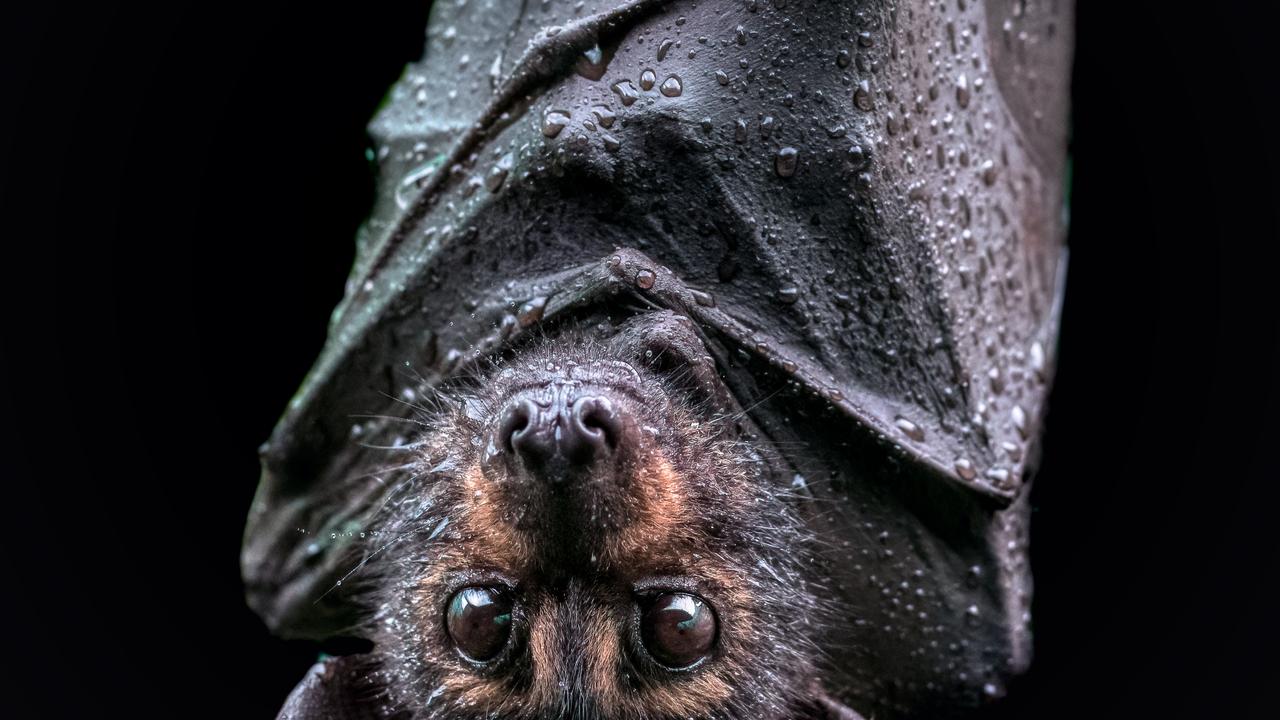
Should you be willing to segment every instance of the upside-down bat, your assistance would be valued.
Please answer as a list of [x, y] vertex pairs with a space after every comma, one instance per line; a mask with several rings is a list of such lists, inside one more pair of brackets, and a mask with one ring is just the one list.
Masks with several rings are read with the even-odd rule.
[[380, 193], [358, 239], [357, 260], [322, 354], [262, 450], [263, 472], [246, 531], [242, 562], [249, 602], [275, 633], [294, 638], [361, 637], [365, 652], [328, 658], [311, 670], [280, 713], [293, 718], [792, 718], [931, 717], [958, 713], [997, 697], [1030, 660], [1027, 495], [1053, 359], [1064, 273], [1066, 96], [1073, 14], [1069, 2], [709, 0], [448, 1], [433, 6], [424, 59], [408, 67], [370, 126]]

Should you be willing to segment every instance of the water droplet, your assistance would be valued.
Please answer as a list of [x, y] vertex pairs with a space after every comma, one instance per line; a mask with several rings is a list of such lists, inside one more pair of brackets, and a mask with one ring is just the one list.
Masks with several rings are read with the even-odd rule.
[[790, 177], [794, 175], [796, 171], [798, 163], [798, 151], [792, 147], [783, 147], [778, 150], [775, 159], [775, 170], [778, 176], [783, 177]]
[[718, 83], [723, 86], [729, 84], [729, 77], [725, 72], [721, 70], [716, 70], [715, 77]]
[[514, 163], [514, 157], [510, 152], [501, 157], [490, 170], [485, 179], [485, 187], [490, 192], [497, 192], [503, 184], [509, 173]]
[[669, 97], [676, 97], [682, 95], [682, 84], [680, 79], [676, 76], [672, 75], [665, 79], [659, 88], [662, 95]]
[[776, 128], [776, 122], [773, 116], [765, 115], [760, 122], [760, 132], [762, 137], [768, 138]]
[[542, 296], [530, 300], [522, 305], [517, 314], [517, 322], [521, 328], [527, 328], [538, 322], [543, 316], [548, 297]]
[[861, 47], [868, 48], [872, 47], [874, 44], [874, 39], [870, 32], [864, 31], [859, 33], [858, 34], [858, 43]]
[[436, 159], [412, 170], [405, 175], [396, 189], [395, 198], [397, 205], [400, 209], [406, 209], [425, 184], [440, 163], [443, 157], [437, 157]]
[[735, 131], [734, 138], [736, 143], [743, 143], [747, 140], [748, 126], [746, 119], [738, 119], [735, 123]]
[[874, 103], [871, 95], [871, 91], [869, 81], [864, 79], [859, 82], [854, 92], [853, 101], [856, 107], [864, 111], [871, 111], [874, 107]]
[[640, 269], [637, 273], [634, 279], [635, 285], [641, 289], [649, 289], [654, 286], [656, 279], [656, 275], [651, 269]]
[[866, 155], [863, 149], [860, 145], [852, 145], [847, 152], [847, 158], [854, 167], [862, 167], [866, 160]]
[[691, 290], [690, 293], [697, 305], [711, 308], [716, 306], [716, 302], [714, 296], [706, 292], [698, 290]]
[[650, 69], [645, 69], [641, 74], [639, 80], [640, 88], [645, 91], [651, 90], [656, 82], [656, 73]]
[[603, 133], [601, 137], [605, 150], [611, 152], [615, 152], [620, 149], [621, 143], [617, 138], [607, 133]]
[[998, 394], [1002, 393], [1004, 388], [1004, 384], [1000, 373], [998, 367], [993, 367], [988, 371], [988, 375], [992, 391]]
[[739, 46], [747, 44], [747, 34], [745, 29], [742, 25], [738, 25], [735, 30], [735, 40]]
[[779, 290], [777, 294], [778, 300], [787, 305], [793, 304], [798, 300], [800, 293], [799, 289], [795, 286], [788, 286]]
[[1014, 427], [1022, 438], [1026, 439], [1028, 433], [1027, 420], [1026, 414], [1022, 407], [1015, 405], [1011, 411], [1011, 417]]
[[575, 65], [575, 71], [581, 76], [594, 81], [599, 80], [604, 76], [611, 55], [601, 49], [599, 45], [595, 45], [581, 54]]
[[985, 475], [988, 479], [992, 480], [996, 487], [1002, 489], [1008, 489], [1010, 482], [1010, 475], [1008, 470], [1003, 468], [991, 468], [986, 471]]
[[851, 62], [851, 53], [846, 49], [839, 51], [836, 56], [836, 62], [839, 68], [847, 68]]
[[659, 46], [656, 56], [656, 60], [660, 62], [664, 60], [674, 43], [674, 41], [670, 39], [664, 39]]
[[607, 129], [612, 127], [617, 116], [607, 107], [598, 105], [592, 108], [592, 113], [600, 127]]
[[925, 434], [923, 428], [905, 418], [899, 417], [895, 419], [895, 426], [905, 435], [909, 438], [918, 442], [923, 441]]
[[628, 80], [623, 80], [614, 84], [611, 88], [619, 97], [624, 106], [630, 106], [640, 97], [639, 92], [633, 83]]
[[1043, 346], [1038, 341], [1032, 344], [1029, 353], [1029, 363], [1031, 369], [1039, 380], [1045, 381], [1045, 356]]
[[986, 160], [980, 167], [982, 180], [986, 186], [990, 186], [994, 184], [997, 178], [997, 170], [992, 160]]
[[962, 74], [957, 78], [956, 85], [956, 99], [958, 106], [962, 109], [968, 108], [970, 101], [970, 92], [966, 74]]
[[967, 458], [959, 458], [955, 460], [954, 467], [956, 472], [959, 477], [967, 481], [972, 481], [976, 476], [976, 471], [972, 463]]
[[549, 138], [556, 138], [564, 128], [570, 122], [570, 115], [566, 112], [557, 110], [553, 110], [546, 113], [543, 118], [541, 129], [543, 135]]
[[807, 484], [807, 482], [803, 475], [795, 474], [792, 479], [791, 486], [792, 490], [806, 496], [811, 496], [811, 493]]

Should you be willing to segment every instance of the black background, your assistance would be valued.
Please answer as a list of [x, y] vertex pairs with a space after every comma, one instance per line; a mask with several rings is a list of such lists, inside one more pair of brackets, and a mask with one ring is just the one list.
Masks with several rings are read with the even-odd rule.
[[[427, 4], [370, 0], [330, 10], [317, 3], [264, 1], [147, 8], [109, 2], [0, 9], [0, 272], [4, 291], [0, 347], [0, 415], [7, 421], [0, 453], [4, 683], [5, 717], [270, 717], [315, 656], [315, 647], [271, 638], [242, 602], [236, 558], [244, 519], [257, 479], [256, 451], [317, 353], [352, 257], [352, 237], [372, 198], [362, 130], [386, 88], [421, 51]], [[1033, 491], [1036, 663], [995, 714], [1002, 717], [1265, 716], [1275, 662], [1275, 523], [1278, 386], [1277, 266], [1263, 260], [1280, 240], [1274, 22], [1220, 3], [1189, 13], [1160, 2], [1086, 3], [1080, 10], [1074, 87], [1074, 177], [1069, 285], [1042, 472]]]

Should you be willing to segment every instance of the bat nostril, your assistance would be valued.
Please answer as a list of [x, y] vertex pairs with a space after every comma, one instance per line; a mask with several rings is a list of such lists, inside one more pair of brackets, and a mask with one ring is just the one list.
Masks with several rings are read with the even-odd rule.
[[496, 433], [496, 444], [500, 450], [507, 452], [516, 452], [518, 445], [526, 444], [531, 424], [537, 416], [537, 409], [533, 402], [527, 399], [523, 399], [509, 405], [501, 416]]
[[489, 452], [489, 458], [505, 457], [508, 466], [521, 473], [551, 481], [562, 480], [612, 455], [626, 443], [627, 418], [617, 403], [602, 392], [576, 396], [568, 394], [551, 402], [539, 404], [536, 398], [520, 397], [512, 401], [502, 412], [494, 429]]
[[610, 400], [602, 396], [581, 397], [574, 403], [572, 411], [572, 425], [585, 443], [593, 452], [602, 454], [616, 450], [622, 438], [623, 426], [621, 417]]

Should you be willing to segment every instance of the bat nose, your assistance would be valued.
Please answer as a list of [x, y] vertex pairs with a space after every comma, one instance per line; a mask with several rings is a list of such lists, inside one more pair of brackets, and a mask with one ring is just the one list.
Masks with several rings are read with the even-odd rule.
[[626, 415], [618, 403], [603, 392], [592, 391], [565, 396], [557, 394], [548, 403], [545, 398], [521, 397], [515, 399], [501, 412], [495, 434], [494, 445], [528, 473], [554, 482], [604, 459], [618, 451], [626, 436]]

